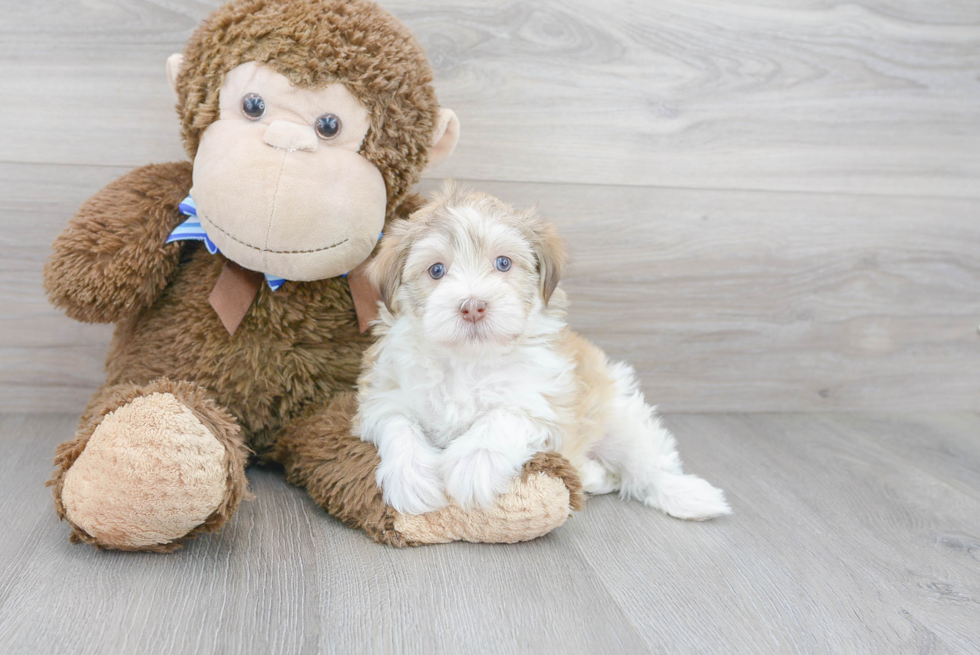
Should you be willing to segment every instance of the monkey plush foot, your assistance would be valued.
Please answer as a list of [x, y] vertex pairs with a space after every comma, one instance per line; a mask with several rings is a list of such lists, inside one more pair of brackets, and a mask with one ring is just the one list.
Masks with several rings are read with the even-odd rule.
[[353, 394], [344, 394], [322, 409], [287, 425], [279, 436], [276, 459], [284, 465], [288, 481], [306, 488], [314, 500], [330, 514], [351, 526], [363, 530], [375, 541], [396, 546], [442, 543], [459, 540], [492, 543], [512, 543], [534, 539], [560, 526], [574, 509], [581, 509], [583, 498], [578, 474], [566, 460], [556, 453], [539, 453], [525, 465], [521, 477], [512, 482], [508, 493], [499, 496], [490, 508], [465, 510], [453, 505], [419, 516], [402, 515], [385, 504], [374, 475], [380, 462], [375, 446], [351, 435], [351, 420], [356, 412], [356, 399]]
[[177, 549], [183, 539], [201, 532], [218, 529], [234, 511], [247, 491], [244, 470], [246, 451], [233, 418], [205, 397], [204, 392], [191, 384], [159, 380], [143, 387], [127, 385], [105, 390], [95, 400], [76, 437], [59, 448], [55, 463], [58, 467], [52, 482], [58, 514], [73, 526], [72, 539], [111, 549], [166, 551]]
[[545, 535], [564, 523], [572, 509], [581, 509], [583, 501], [579, 479], [574, 469], [558, 453], [538, 453], [524, 468], [520, 477], [511, 482], [508, 492], [499, 496], [490, 508], [464, 510], [454, 504], [423, 515], [395, 515], [393, 526], [408, 542], [430, 544], [462, 540], [471, 542], [494, 543], [512, 543], [529, 540]]

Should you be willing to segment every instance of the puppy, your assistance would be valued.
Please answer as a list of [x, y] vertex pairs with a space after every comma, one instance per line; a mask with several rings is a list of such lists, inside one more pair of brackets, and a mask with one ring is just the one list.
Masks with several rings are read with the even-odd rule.
[[379, 340], [367, 351], [359, 388], [359, 410], [352, 428], [361, 439], [376, 444], [381, 460], [376, 479], [386, 502], [402, 513], [421, 514], [446, 505], [450, 498], [463, 507], [490, 505], [537, 451], [557, 450], [579, 470], [585, 491], [596, 494], [618, 491], [623, 498], [636, 498], [677, 518], [702, 520], [731, 512], [722, 492], [697, 476], [683, 474], [674, 438], [661, 424], [652, 407], [646, 404], [631, 366], [609, 361], [601, 350], [566, 328], [566, 297], [558, 285], [565, 266], [565, 254], [555, 228], [531, 210], [520, 213], [496, 198], [448, 183], [441, 195], [410, 218], [390, 226], [367, 273], [381, 295], [380, 317], [374, 328]]

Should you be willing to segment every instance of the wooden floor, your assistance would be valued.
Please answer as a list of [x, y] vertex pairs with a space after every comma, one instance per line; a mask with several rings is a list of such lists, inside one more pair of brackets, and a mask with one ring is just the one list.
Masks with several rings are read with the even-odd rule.
[[538, 541], [510, 546], [455, 544], [400, 550], [379, 546], [318, 511], [305, 494], [287, 485], [276, 470], [251, 470], [250, 479], [258, 498], [246, 504], [222, 534], [198, 539], [176, 555], [121, 554], [68, 543], [66, 526], [55, 519], [48, 493], [38, 483], [49, 471], [53, 447], [73, 430], [74, 416], [4, 415], [0, 421], [0, 508], [0, 651], [7, 653], [251, 653], [376, 652], [629, 653], [662, 652], [766, 653], [978, 653], [980, 647], [980, 417], [974, 412], [895, 418], [882, 415], [730, 414], [668, 416], [689, 467], [727, 490], [735, 514], [706, 524], [678, 522], [640, 505], [608, 497], [594, 498], [561, 528]]

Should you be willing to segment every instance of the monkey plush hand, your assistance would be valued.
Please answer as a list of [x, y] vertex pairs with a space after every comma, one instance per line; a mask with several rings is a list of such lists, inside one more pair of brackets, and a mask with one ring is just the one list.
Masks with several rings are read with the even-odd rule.
[[378, 458], [373, 446], [351, 436], [349, 426], [360, 359], [371, 338], [360, 329], [355, 304], [362, 314], [374, 308], [356, 271], [371, 254], [386, 222], [406, 216], [422, 203], [410, 190], [426, 165], [434, 165], [452, 153], [460, 130], [454, 113], [437, 106], [429, 65], [419, 44], [397, 20], [368, 0], [237, 0], [217, 9], [193, 35], [184, 53], [166, 62], [191, 162], [148, 166], [125, 175], [87, 201], [56, 241], [44, 276], [51, 302], [79, 321], [116, 323], [103, 386], [87, 405], [74, 438], [58, 447], [52, 481], [56, 511], [72, 526], [72, 539], [115, 549], [169, 551], [191, 536], [222, 527], [248, 493], [245, 467], [250, 459], [281, 461], [290, 481], [303, 486], [330, 513], [384, 543], [399, 545], [457, 540], [509, 542], [534, 538], [560, 525], [580, 499], [578, 480], [566, 462], [554, 454], [539, 455], [491, 509], [469, 512], [450, 507], [422, 516], [404, 516], [385, 506], [374, 479]]

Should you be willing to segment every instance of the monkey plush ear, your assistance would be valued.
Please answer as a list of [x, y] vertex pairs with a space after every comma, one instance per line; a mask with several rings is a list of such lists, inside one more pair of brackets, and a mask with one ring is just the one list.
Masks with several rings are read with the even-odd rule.
[[177, 95], [176, 84], [177, 78], [183, 65], [184, 57], [182, 54], [174, 54], [167, 58], [166, 67], [166, 73], [170, 87], [175, 96]]
[[434, 131], [429, 156], [429, 160], [426, 170], [430, 170], [449, 157], [456, 146], [460, 133], [460, 124], [456, 115], [452, 110], [445, 108], [440, 108], [438, 120]]

